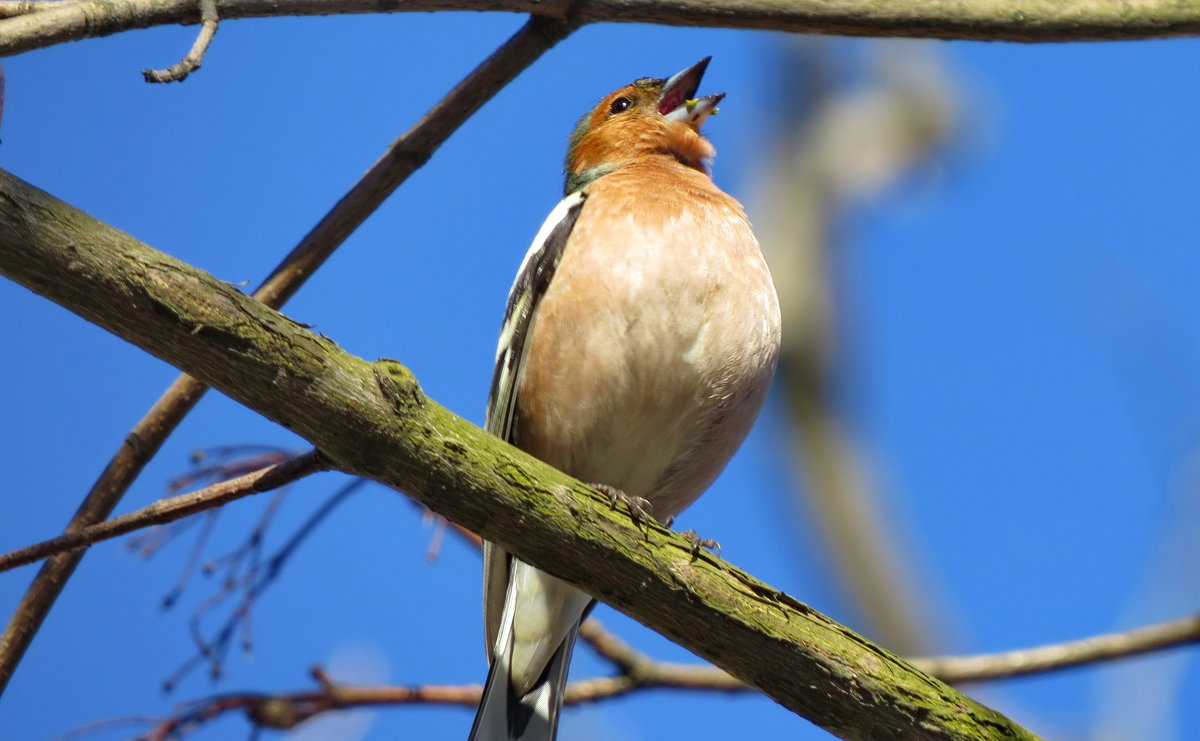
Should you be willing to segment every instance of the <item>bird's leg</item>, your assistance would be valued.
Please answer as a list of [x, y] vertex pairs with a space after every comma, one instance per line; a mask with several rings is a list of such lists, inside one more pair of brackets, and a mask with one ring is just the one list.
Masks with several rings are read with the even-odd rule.
[[632, 518], [636, 523], [653, 518], [650, 502], [645, 498], [637, 496], [632, 496], [617, 488], [609, 485], [597, 483], [588, 484], [606, 494], [609, 498], [611, 506], [614, 510], [618, 503], [623, 503], [629, 508]]
[[694, 559], [698, 554], [701, 548], [703, 548], [713, 552], [720, 557], [721, 553], [721, 545], [713, 539], [701, 538], [695, 530], [690, 529], [680, 534], [691, 543], [691, 555]]

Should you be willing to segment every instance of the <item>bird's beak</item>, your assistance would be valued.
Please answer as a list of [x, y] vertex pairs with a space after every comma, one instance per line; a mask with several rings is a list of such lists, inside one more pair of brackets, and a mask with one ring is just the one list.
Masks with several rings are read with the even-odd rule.
[[690, 67], [670, 77], [664, 84], [659, 100], [658, 108], [660, 113], [669, 120], [681, 121], [698, 130], [707, 118], [716, 111], [717, 103], [724, 97], [724, 93], [699, 98], [695, 98], [701, 79], [712, 57], [706, 57]]

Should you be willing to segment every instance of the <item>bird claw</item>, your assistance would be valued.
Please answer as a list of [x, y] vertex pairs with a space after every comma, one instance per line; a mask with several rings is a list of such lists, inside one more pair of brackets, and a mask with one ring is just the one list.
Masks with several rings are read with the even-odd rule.
[[695, 530], [688, 529], [680, 534], [692, 545], [690, 551], [692, 558], [696, 558], [701, 548], [711, 551], [720, 557], [722, 549], [720, 544], [713, 539], [701, 538]]
[[615, 509], [618, 503], [623, 503], [629, 508], [632, 518], [636, 522], [653, 519], [650, 502], [642, 497], [629, 495], [620, 489], [604, 484], [592, 483], [591, 486], [605, 493], [608, 497], [612, 508]]

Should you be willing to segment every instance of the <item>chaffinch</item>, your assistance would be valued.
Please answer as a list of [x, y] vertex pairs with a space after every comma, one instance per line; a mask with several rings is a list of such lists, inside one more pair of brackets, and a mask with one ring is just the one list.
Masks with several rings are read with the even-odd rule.
[[[643, 78], [612, 92], [580, 120], [571, 136], [566, 161], [566, 196], [553, 210], [534, 239], [512, 287], [500, 337], [486, 423], [487, 430], [583, 481], [595, 482], [663, 521], [676, 515], [708, 487], [743, 440], [761, 406], [773, 375], [780, 339], [780, 313], [771, 277], [742, 206], [712, 184], [707, 167], [716, 150], [698, 131], [724, 95], [694, 98], [709, 58], [667, 79]], [[470, 739], [547, 740], [554, 739], [571, 651], [581, 621], [594, 602], [589, 595], [485, 543], [485, 624], [490, 671]]]

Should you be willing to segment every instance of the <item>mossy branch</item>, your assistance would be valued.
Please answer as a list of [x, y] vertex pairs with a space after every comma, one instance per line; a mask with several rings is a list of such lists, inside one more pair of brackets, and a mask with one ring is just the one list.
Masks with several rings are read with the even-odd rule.
[[1032, 738], [1024, 729], [781, 592], [705, 552], [695, 553], [686, 538], [649, 522], [635, 527], [626, 513], [612, 510], [606, 497], [480, 430], [425, 396], [413, 375], [395, 360], [367, 362], [207, 274], [151, 248], [10, 175], [0, 171], [0, 273], [135, 344], [308, 439], [336, 467], [390, 485], [528, 561], [575, 584], [705, 658], [817, 724], [845, 738], [966, 739]]

